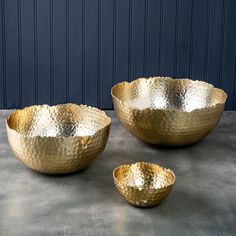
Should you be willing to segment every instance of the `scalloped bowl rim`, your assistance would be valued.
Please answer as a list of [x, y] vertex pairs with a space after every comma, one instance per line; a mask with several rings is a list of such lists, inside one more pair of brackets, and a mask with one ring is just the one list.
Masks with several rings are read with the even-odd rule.
[[[134, 162], [136, 163], [123, 164], [116, 167], [113, 171], [113, 178], [115, 181], [119, 186], [122, 185], [131, 188], [141, 191], [146, 190], [160, 190], [168, 187], [173, 186], [176, 180], [176, 176], [174, 172], [171, 169], [163, 167], [157, 164], [148, 162]], [[137, 163], [148, 165], [156, 166], [162, 169], [162, 170], [170, 172], [173, 177], [173, 179], [170, 184], [165, 184], [164, 186], [156, 188], [143, 188], [141, 189], [135, 186], [128, 186], [120, 182], [116, 177], [116, 173], [119, 169], [127, 167], [130, 167], [135, 164], [139, 164]]]
[[[155, 76], [157, 77], [152, 77], [144, 78], [146, 77], [141, 77], [129, 82], [127, 81], [119, 82], [112, 87], [111, 90], [111, 96], [115, 99], [119, 101], [121, 103], [129, 107], [134, 110], [139, 111], [164, 111], [173, 112], [186, 113], [190, 113], [194, 112], [203, 111], [207, 109], [211, 109], [221, 105], [224, 105], [226, 101], [227, 97], [227, 93], [222, 89], [214, 87], [213, 85], [204, 81], [197, 80], [193, 80], [186, 78], [179, 78], [173, 79], [170, 77], [165, 77]], [[141, 109], [137, 107], [134, 106], [126, 101], [124, 101], [115, 96], [113, 91], [114, 91], [115, 88], [123, 84], [127, 84], [129, 85], [133, 83], [137, 83], [139, 81], [143, 80], [147, 80], [149, 79], [163, 79], [173, 81], [189, 81], [192, 83], [199, 83], [199, 82], [208, 86], [212, 87], [212, 88], [220, 91], [224, 94], [225, 98], [224, 97], [224, 102], [218, 102], [211, 106], [207, 106], [203, 108], [197, 108], [190, 111], [182, 111], [177, 109], [163, 108], [147, 108]]]
[[[47, 104], [37, 105], [28, 106], [21, 109], [18, 109], [13, 112], [10, 114], [8, 116], [5, 120], [6, 125], [8, 129], [20, 136], [25, 138], [32, 139], [57, 139], [59, 140], [80, 138], [82, 139], [91, 137], [95, 136], [98, 132], [102, 131], [111, 125], [111, 118], [108, 116], [107, 116], [105, 112], [95, 107], [89, 106], [82, 104], [78, 105], [74, 103], [64, 103], [66, 104], [61, 104], [53, 105], [51, 106]], [[77, 135], [73, 136], [69, 136], [65, 137], [61, 136], [43, 136], [37, 135], [33, 136], [29, 136], [25, 134], [23, 134], [10, 127], [8, 123], [9, 119], [15, 112], [20, 111], [26, 110], [30, 108], [37, 107], [46, 107], [50, 109], [56, 107], [67, 106], [69, 105], [74, 105], [78, 107], [78, 108], [83, 107], [89, 108], [90, 109], [95, 110], [101, 113], [107, 120], [106, 124], [91, 135], [81, 136]]]

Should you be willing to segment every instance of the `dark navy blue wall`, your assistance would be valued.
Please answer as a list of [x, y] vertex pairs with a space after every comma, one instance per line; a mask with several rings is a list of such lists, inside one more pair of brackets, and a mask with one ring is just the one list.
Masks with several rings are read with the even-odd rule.
[[236, 109], [236, 95], [235, 90], [236, 68], [236, 0], [231, 0], [0, 0], [0, 33], [0, 108], [12, 108], [45, 103], [52, 104], [70, 102], [83, 103], [108, 109], [112, 107], [110, 92], [111, 86], [118, 81], [131, 80], [137, 77], [144, 76], [165, 75], [176, 77], [190, 77], [195, 79], [208, 81], [218, 87], [225, 89], [229, 96], [226, 109]]

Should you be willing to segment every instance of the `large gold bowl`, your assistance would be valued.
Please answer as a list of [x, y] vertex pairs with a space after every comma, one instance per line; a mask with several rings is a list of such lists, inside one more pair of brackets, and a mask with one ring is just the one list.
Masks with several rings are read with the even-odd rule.
[[223, 112], [225, 103], [227, 96], [223, 90], [216, 88], [212, 85], [201, 81], [195, 81], [188, 79], [172, 79], [168, 77], [155, 77], [151, 78], [141, 78], [131, 82], [122, 82], [115, 85], [112, 89], [113, 102], [116, 114], [118, 118], [125, 128], [134, 136], [148, 143], [161, 145], [176, 146], [192, 144], [201, 140], [215, 128]]
[[172, 170], [164, 168], [156, 164], [149, 163], [143, 162], [138, 162], [134, 164], [122, 165], [116, 168], [113, 173], [114, 182], [118, 190], [121, 194], [126, 200], [130, 204], [139, 207], [151, 207], [160, 204], [168, 195], [172, 189], [175, 181], [175, 175]]
[[105, 147], [108, 139], [111, 120], [104, 112], [96, 108], [83, 105], [67, 104], [52, 106], [45, 105], [28, 107], [21, 110], [17, 110], [10, 115], [6, 121], [8, 140], [16, 156], [28, 167], [42, 173], [51, 174], [62, 174], [74, 172], [86, 168], [101, 154]]

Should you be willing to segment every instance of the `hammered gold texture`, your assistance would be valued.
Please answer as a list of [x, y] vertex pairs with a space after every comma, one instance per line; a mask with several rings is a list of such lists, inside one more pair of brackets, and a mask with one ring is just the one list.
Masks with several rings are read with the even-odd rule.
[[168, 195], [172, 189], [175, 181], [175, 176], [172, 170], [164, 168], [156, 164], [149, 163], [143, 162], [139, 162], [132, 164], [122, 165], [116, 168], [113, 173], [114, 182], [118, 190], [128, 203], [134, 206], [141, 207], [151, 207], [160, 204]]
[[201, 140], [211, 132], [215, 128], [219, 121], [223, 112], [225, 103], [227, 96], [223, 90], [216, 88], [212, 85], [201, 81], [195, 81], [188, 79], [172, 79], [168, 77], [154, 77], [152, 78], [140, 78], [129, 83], [125, 82], [118, 83], [113, 87], [111, 92], [115, 111], [118, 118], [125, 128], [133, 135], [143, 141], [153, 144], [172, 146], [178, 146], [192, 144]]
[[28, 167], [42, 173], [51, 174], [64, 174], [78, 171], [87, 167], [101, 154], [105, 147], [108, 139], [111, 120], [104, 112], [96, 108], [83, 105], [67, 104], [52, 106], [45, 105], [28, 107], [21, 110], [17, 110], [10, 115], [6, 121], [8, 140], [16, 156]]

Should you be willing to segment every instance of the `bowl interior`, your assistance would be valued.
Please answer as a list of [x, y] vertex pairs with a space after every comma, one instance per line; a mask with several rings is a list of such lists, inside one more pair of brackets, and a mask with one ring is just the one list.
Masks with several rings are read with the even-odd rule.
[[57, 137], [80, 136], [88, 136], [92, 135], [101, 129], [110, 124], [111, 120], [104, 112], [98, 109], [82, 105], [79, 106], [74, 104], [62, 104], [64, 105], [50, 106], [46, 105], [38, 106], [33, 106], [18, 110], [12, 113], [7, 120], [8, 127], [14, 130], [21, 134], [31, 137], [39, 136], [44, 137]]
[[113, 87], [112, 94], [121, 101], [126, 102], [130, 105], [138, 109], [143, 109], [147, 108], [154, 109], [166, 109], [184, 111], [189, 112], [195, 109], [199, 109], [213, 106], [219, 103], [224, 103], [226, 99], [226, 95], [223, 90], [215, 88], [211, 85], [205, 82], [199, 81], [195, 81], [187, 79], [173, 79], [166, 77], [155, 77], [153, 78], [141, 78], [134, 81], [130, 83], [124, 82], [125, 83], [120, 83]]
[[175, 180], [175, 176], [173, 172], [171, 170], [163, 168], [158, 165], [149, 163], [139, 162], [134, 164], [128, 165], [123, 165], [117, 168], [114, 172], [114, 176], [117, 182], [126, 186], [133, 187], [141, 190], [142, 189], [159, 189], [173, 184]]

